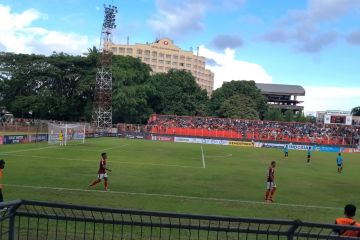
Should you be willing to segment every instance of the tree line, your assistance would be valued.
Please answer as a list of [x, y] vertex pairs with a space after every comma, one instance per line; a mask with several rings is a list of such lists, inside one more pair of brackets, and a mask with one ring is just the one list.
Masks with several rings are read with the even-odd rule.
[[[152, 113], [163, 114], [197, 116], [210, 116], [230, 118], [261, 119], [287, 121], [310, 121], [301, 113], [294, 116], [291, 111], [284, 114], [279, 110], [273, 109], [268, 109], [265, 98], [256, 86], [254, 81], [233, 81], [224, 83], [222, 87], [215, 90], [210, 98], [206, 91], [199, 87], [191, 73], [183, 70], [171, 70], [167, 73], [153, 74], [149, 65], [143, 63], [138, 59], [127, 56], [113, 56], [113, 122], [136, 123], [146, 123]], [[97, 50], [93, 47], [86, 56], [74, 56], [62, 53], [54, 53], [50, 56], [7, 53], [0, 53], [0, 107], [4, 107], [16, 117], [47, 119], [69, 121], [91, 121], [98, 54]]]

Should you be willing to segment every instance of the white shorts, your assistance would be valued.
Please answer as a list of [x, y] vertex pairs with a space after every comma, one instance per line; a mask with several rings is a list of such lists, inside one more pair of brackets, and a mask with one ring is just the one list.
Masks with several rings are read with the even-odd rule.
[[277, 187], [275, 183], [276, 182], [267, 182], [267, 184], [266, 189], [270, 189], [275, 188]]
[[103, 180], [101, 179], [107, 178], [108, 178], [108, 177], [107, 173], [103, 173], [105, 174], [98, 174], [98, 179]]

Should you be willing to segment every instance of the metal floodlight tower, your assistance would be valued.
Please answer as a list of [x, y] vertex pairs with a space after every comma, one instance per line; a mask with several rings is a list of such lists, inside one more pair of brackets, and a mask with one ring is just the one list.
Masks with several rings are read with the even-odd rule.
[[117, 7], [112, 5], [104, 5], [105, 11], [104, 9], [105, 14], [101, 32], [100, 47], [99, 49], [100, 55], [97, 68], [96, 79], [96, 83], [94, 97], [93, 124], [98, 128], [104, 130], [112, 127], [112, 61], [112, 31], [116, 28], [115, 19], [117, 12]]

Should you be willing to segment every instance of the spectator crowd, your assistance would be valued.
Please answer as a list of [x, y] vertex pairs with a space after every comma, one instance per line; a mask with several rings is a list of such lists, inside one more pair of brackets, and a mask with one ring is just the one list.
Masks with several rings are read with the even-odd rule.
[[331, 124], [331, 125], [308, 123], [290, 122], [292, 123], [284, 122], [252, 120], [238, 119], [219, 118], [203, 117], [187, 117], [179, 116], [155, 115], [149, 119], [148, 125], [152, 126], [155, 131], [161, 132], [165, 132], [169, 129], [183, 128], [190, 129], [205, 129], [209, 131], [223, 130], [236, 132], [244, 136], [253, 136], [254, 139], [262, 139], [264, 138], [280, 140], [287, 139], [307, 139], [310, 141], [320, 138], [326, 142], [331, 140], [333, 144], [342, 144], [344, 145], [355, 144], [359, 142], [360, 134], [360, 126], [351, 126]]

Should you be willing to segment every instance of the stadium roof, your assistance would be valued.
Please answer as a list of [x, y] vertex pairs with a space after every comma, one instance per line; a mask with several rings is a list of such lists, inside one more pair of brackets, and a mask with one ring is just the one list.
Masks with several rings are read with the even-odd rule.
[[286, 95], [290, 95], [305, 96], [305, 90], [302, 86], [296, 85], [273, 84], [256, 83], [256, 86], [261, 90], [262, 94], [267, 94]]

